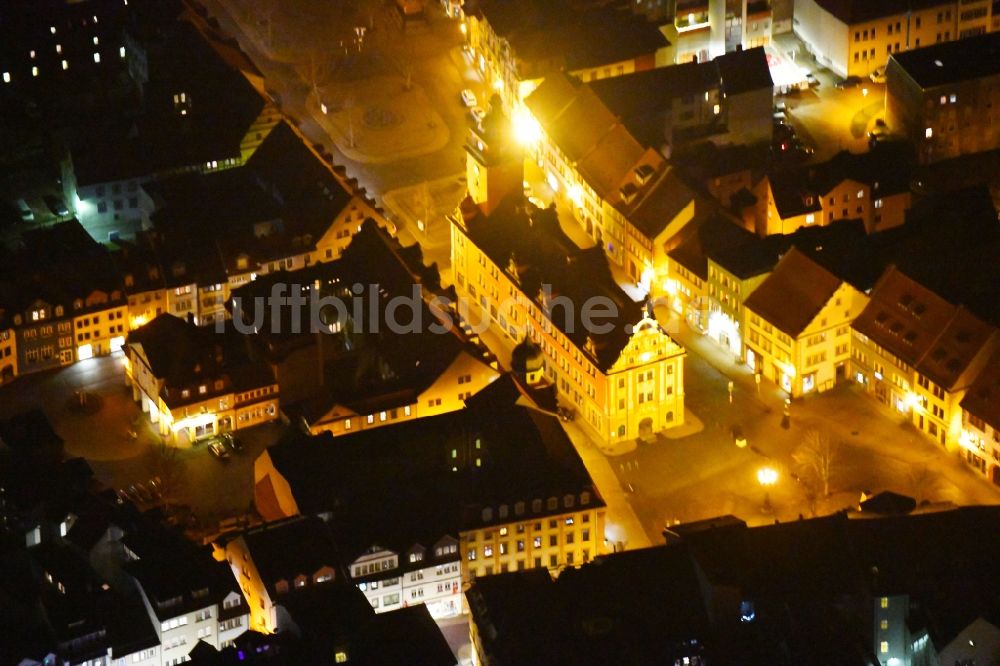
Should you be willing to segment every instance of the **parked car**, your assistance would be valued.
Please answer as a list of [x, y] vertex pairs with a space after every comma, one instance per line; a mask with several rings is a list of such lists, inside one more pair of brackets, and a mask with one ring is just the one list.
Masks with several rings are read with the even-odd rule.
[[16, 205], [22, 221], [26, 222], [30, 222], [34, 220], [34, 212], [24, 199], [17, 199]]
[[145, 503], [150, 503], [154, 501], [154, 497], [147, 487], [141, 482], [138, 482], [133, 485], [140, 499]]
[[883, 126], [876, 125], [872, 130], [868, 132], [868, 141], [869, 147], [873, 147], [880, 142], [886, 140], [889, 135], [887, 129]]
[[561, 407], [561, 406], [557, 408], [557, 413], [560, 419], [566, 422], [574, 421], [576, 413], [575, 410], [569, 408]]
[[59, 217], [65, 217], [71, 214], [70, 212], [61, 198], [51, 195], [44, 195], [43, 199], [46, 205], [53, 214]]
[[787, 112], [787, 106], [784, 101], [780, 101], [774, 105], [774, 112], [783, 114]]
[[875, 69], [869, 76], [872, 82], [879, 84], [884, 84], [886, 80], [885, 71], [885, 67], [884, 65]]
[[230, 458], [230, 453], [220, 440], [212, 440], [208, 446], [209, 452], [219, 460], [226, 460]]
[[820, 83], [813, 73], [807, 72], [805, 76], [809, 87], [819, 87]]
[[135, 504], [140, 504], [143, 502], [142, 498], [139, 494], [136, 486], [133, 484], [128, 487], [124, 491], [129, 500], [130, 500]]
[[162, 482], [159, 477], [155, 477], [150, 479], [148, 483], [148, 487], [150, 492], [153, 496], [156, 501], [162, 498]]
[[841, 89], [847, 89], [855, 87], [861, 84], [862, 80], [859, 76], [852, 75], [840, 80], [835, 83], [835, 87]]
[[739, 425], [734, 425], [731, 430], [733, 438], [735, 445], [739, 448], [744, 448], [747, 446], [747, 442], [745, 434], [741, 426]]
[[467, 107], [471, 108], [477, 106], [477, 99], [475, 93], [470, 89], [464, 89], [461, 93], [461, 98], [463, 102]]
[[470, 109], [470, 114], [477, 124], [482, 123], [486, 115], [486, 111], [480, 106], [475, 106]]
[[232, 433], [225, 433], [219, 436], [225, 446], [234, 453], [240, 453], [244, 451], [244, 445], [242, 441]]

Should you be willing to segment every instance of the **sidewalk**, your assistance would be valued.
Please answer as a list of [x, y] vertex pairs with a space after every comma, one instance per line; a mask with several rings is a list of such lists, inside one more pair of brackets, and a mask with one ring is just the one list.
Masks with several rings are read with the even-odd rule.
[[628, 501], [628, 497], [606, 456], [600, 452], [589, 437], [575, 423], [571, 422], [564, 425], [564, 429], [576, 448], [590, 476], [605, 502], [607, 506], [605, 531], [608, 551], [612, 551], [614, 543], [620, 543], [628, 550], [652, 546], [650, 539]]

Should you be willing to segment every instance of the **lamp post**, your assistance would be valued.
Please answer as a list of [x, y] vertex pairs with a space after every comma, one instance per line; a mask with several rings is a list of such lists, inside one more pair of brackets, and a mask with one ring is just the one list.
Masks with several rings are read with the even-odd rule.
[[769, 494], [769, 489], [778, 481], [778, 471], [772, 467], [766, 466], [757, 470], [757, 478], [758, 482], [764, 490], [764, 497], [761, 509], [763, 513], [769, 514], [773, 512], [773, 508], [771, 502]]

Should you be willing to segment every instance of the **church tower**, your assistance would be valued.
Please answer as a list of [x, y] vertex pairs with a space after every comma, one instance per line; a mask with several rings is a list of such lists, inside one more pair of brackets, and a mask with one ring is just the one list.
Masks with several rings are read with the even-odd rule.
[[512, 193], [523, 193], [523, 151], [514, 138], [510, 121], [503, 113], [499, 103], [494, 103], [482, 122], [470, 128], [465, 146], [467, 186], [472, 201], [479, 205], [486, 215], [490, 215], [503, 198]]

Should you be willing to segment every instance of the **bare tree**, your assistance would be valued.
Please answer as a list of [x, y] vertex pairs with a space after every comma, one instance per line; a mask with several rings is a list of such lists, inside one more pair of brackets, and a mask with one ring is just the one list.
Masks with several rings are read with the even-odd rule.
[[152, 474], [159, 478], [164, 506], [169, 507], [171, 501], [176, 499], [182, 490], [186, 480], [180, 448], [168, 445], [165, 441], [161, 441], [153, 447]]
[[931, 501], [939, 494], [940, 488], [939, 479], [930, 471], [926, 465], [921, 465], [911, 469], [908, 474], [908, 481], [909, 491], [913, 498], [918, 504]]
[[831, 483], [841, 462], [841, 445], [831, 440], [828, 435], [815, 430], [811, 430], [806, 433], [803, 441], [792, 454], [793, 459], [799, 469], [800, 477], [805, 478], [812, 477], [822, 490], [823, 496], [827, 498], [830, 494]]

